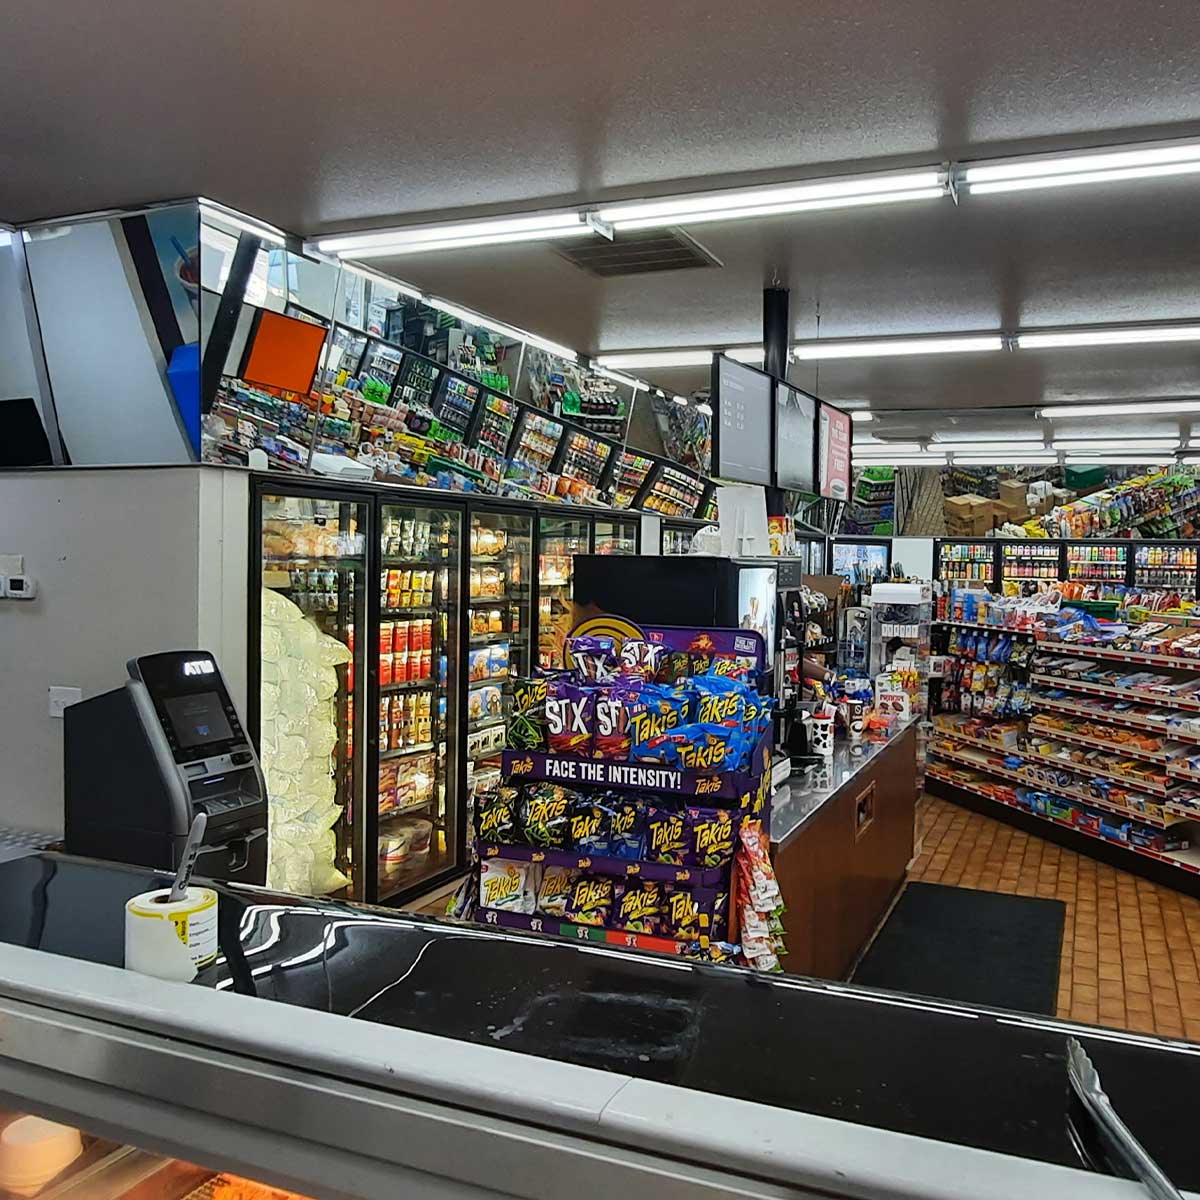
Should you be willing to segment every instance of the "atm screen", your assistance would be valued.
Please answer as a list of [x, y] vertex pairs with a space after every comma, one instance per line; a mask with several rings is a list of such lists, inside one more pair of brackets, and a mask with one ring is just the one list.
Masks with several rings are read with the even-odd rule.
[[180, 747], [189, 748], [228, 740], [234, 736], [224, 711], [222, 700], [218, 693], [209, 691], [190, 694], [164, 697], [163, 703]]

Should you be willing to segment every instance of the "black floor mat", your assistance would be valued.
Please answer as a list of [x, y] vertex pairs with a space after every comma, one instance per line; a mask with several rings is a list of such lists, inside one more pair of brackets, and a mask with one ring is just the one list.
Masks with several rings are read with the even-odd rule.
[[1065, 905], [1060, 901], [924, 883], [909, 883], [852, 977], [856, 984], [1025, 1012], [1055, 1016]]

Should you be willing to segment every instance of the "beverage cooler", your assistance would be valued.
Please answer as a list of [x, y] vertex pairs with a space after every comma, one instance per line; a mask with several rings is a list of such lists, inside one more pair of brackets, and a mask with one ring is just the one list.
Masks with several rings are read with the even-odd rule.
[[1197, 542], [1146, 541], [1134, 543], [1131, 552], [1133, 561], [1131, 583], [1137, 590], [1150, 589], [1178, 592], [1182, 600], [1191, 600], [1197, 598]]
[[699, 520], [662, 520], [660, 530], [660, 554], [665, 555], [685, 555], [691, 552], [692, 542], [697, 531], [705, 527], [706, 522]]
[[980, 583], [992, 589], [997, 588], [997, 553], [998, 541], [994, 539], [982, 539], [934, 538], [934, 570], [936, 579], [957, 583]]
[[295, 893], [338, 896], [368, 902], [403, 900], [455, 875], [465, 866], [465, 777], [460, 750], [462, 693], [467, 686], [458, 613], [463, 613], [462, 593], [475, 579], [463, 505], [408, 493], [381, 496], [373, 490], [263, 479], [254, 481], [251, 560], [248, 722], [258, 745], [268, 786], [268, 886]]
[[996, 539], [999, 544], [999, 583], [1022, 583], [1030, 581], [1054, 582], [1063, 578], [1063, 544], [1060, 540], [1042, 539]]
[[1079, 540], [1065, 542], [1065, 579], [1070, 582], [1084, 583], [1104, 587], [1113, 587], [1127, 584], [1134, 545], [1132, 541], [1111, 541]]

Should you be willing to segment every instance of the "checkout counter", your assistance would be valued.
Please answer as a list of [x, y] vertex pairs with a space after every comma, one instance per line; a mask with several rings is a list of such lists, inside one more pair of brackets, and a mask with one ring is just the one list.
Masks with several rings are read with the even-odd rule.
[[787, 912], [788, 973], [843, 980], [885, 915], [913, 857], [917, 774], [916, 770], [917, 724], [912, 720], [886, 738], [868, 737], [856, 748], [838, 739], [831, 757], [792, 773], [772, 801], [771, 835], [773, 862]]
[[152, 1152], [263, 1179], [317, 1197], [623, 1196], [634, 1198], [813, 1195], [901, 1200], [1055, 1200], [1082, 1195], [1135, 1200], [1141, 1186], [1111, 1177], [1072, 1114], [1065, 1058], [1067, 1035], [1077, 1035], [1097, 1065], [1114, 1105], [1161, 1166], [1183, 1187], [1200, 1187], [1191, 1102], [1200, 1087], [1200, 1055], [1181, 1043], [805, 979], [755, 972], [220, 884], [220, 958], [192, 984], [168, 983], [120, 971], [123, 901], [163, 879], [150, 870], [38, 852], [0, 866], [0, 1108], [37, 1112]]

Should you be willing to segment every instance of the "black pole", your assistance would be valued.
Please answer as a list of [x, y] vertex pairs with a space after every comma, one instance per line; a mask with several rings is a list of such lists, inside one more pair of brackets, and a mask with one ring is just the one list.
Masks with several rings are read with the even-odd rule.
[[261, 244], [261, 238], [243, 231], [239, 238], [225, 286], [220, 296], [217, 309], [203, 353], [202, 370], [201, 413], [207, 413], [211, 410], [233, 339], [247, 287]]
[[781, 287], [766, 287], [763, 292], [763, 318], [764, 370], [779, 380], [786, 379], [790, 345], [789, 290]]

